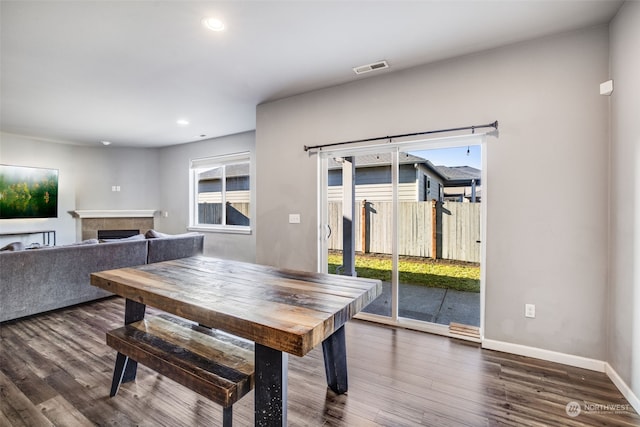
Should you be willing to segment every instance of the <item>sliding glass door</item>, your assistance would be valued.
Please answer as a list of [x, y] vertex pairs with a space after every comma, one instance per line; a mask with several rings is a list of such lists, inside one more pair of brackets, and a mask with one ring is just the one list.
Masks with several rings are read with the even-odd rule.
[[445, 334], [479, 336], [481, 316], [482, 203], [481, 137], [474, 136], [426, 141], [417, 143], [379, 146], [319, 153], [320, 163], [320, 271], [381, 279], [383, 283], [383, 294], [363, 311], [361, 317], [385, 323], [400, 324]]
[[403, 158], [413, 161], [414, 170], [404, 169], [407, 175], [415, 173], [416, 193], [412, 193], [407, 189], [399, 192], [398, 221], [399, 284], [398, 301], [400, 317], [446, 326], [456, 333], [465, 332], [479, 337], [480, 316], [481, 218], [481, 186], [480, 145], [436, 149], [422, 149], [400, 152], [400, 189], [403, 183]]

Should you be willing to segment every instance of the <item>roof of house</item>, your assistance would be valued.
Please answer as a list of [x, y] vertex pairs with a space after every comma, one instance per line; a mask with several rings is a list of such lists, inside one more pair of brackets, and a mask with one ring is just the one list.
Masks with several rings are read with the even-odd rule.
[[[225, 174], [227, 178], [236, 177], [249, 176], [248, 165], [246, 164], [230, 164], [226, 166]], [[222, 169], [219, 167], [214, 167], [199, 174], [199, 180], [211, 180], [220, 179], [222, 176]]]
[[456, 166], [452, 167], [444, 166], [435, 166], [435, 167], [441, 175], [445, 177], [446, 182], [448, 186], [462, 186], [469, 185], [472, 180], [475, 180], [478, 185], [481, 179], [481, 170], [468, 166]]
[[[481, 170], [468, 166], [456, 166], [452, 167], [441, 165], [435, 166], [432, 162], [427, 159], [407, 153], [400, 153], [399, 160], [400, 165], [407, 164], [420, 164], [431, 170], [442, 178], [446, 186], [465, 186], [470, 185], [473, 179], [479, 185], [481, 177]], [[381, 153], [379, 154], [368, 154], [356, 156], [356, 168], [383, 166], [391, 164], [391, 153]], [[329, 170], [341, 169], [341, 163], [330, 157], [328, 166]]]
[[[391, 164], [391, 153], [382, 153], [378, 154], [365, 154], [356, 156], [356, 167], [371, 167], [382, 166]], [[400, 164], [405, 164], [424, 163], [427, 159], [406, 153], [401, 153], [399, 160]], [[330, 158], [328, 167], [330, 170], [335, 169], [341, 169], [341, 163], [334, 158]]]

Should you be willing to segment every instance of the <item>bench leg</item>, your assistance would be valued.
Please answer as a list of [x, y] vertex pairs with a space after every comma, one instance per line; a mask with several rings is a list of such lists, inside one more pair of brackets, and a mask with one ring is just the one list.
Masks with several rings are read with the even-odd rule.
[[116, 395], [121, 384], [136, 380], [137, 362], [118, 352], [117, 354], [110, 394], [110, 398]]
[[323, 351], [326, 375], [328, 385], [335, 393], [340, 394], [346, 393], [348, 389], [347, 376], [347, 369], [346, 346], [344, 324], [330, 336], [323, 341]]
[[256, 343], [255, 348], [255, 426], [263, 427], [287, 426], [287, 385], [288, 363], [288, 354]]
[[232, 416], [233, 412], [232, 410], [232, 406], [228, 406], [230, 407], [224, 407], [223, 410], [223, 427], [232, 427], [232, 421], [233, 417]]

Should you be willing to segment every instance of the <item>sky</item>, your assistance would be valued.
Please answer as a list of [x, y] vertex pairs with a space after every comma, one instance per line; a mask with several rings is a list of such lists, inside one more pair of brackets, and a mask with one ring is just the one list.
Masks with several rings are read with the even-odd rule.
[[[411, 154], [430, 160], [434, 165], [455, 166], [470, 166], [481, 170], [481, 145], [473, 145], [469, 146], [428, 150], [410, 151]], [[467, 155], [467, 148], [469, 151], [469, 155]]]

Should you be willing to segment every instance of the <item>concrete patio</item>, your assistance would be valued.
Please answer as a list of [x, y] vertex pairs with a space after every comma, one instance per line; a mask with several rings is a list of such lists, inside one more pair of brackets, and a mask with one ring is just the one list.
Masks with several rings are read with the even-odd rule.
[[[452, 322], [473, 326], [480, 326], [480, 293], [467, 292], [438, 288], [431, 288], [426, 286], [401, 283], [399, 291], [399, 316], [423, 321], [447, 325]], [[391, 284], [383, 281], [383, 293], [362, 311], [386, 316], [391, 316]]]

